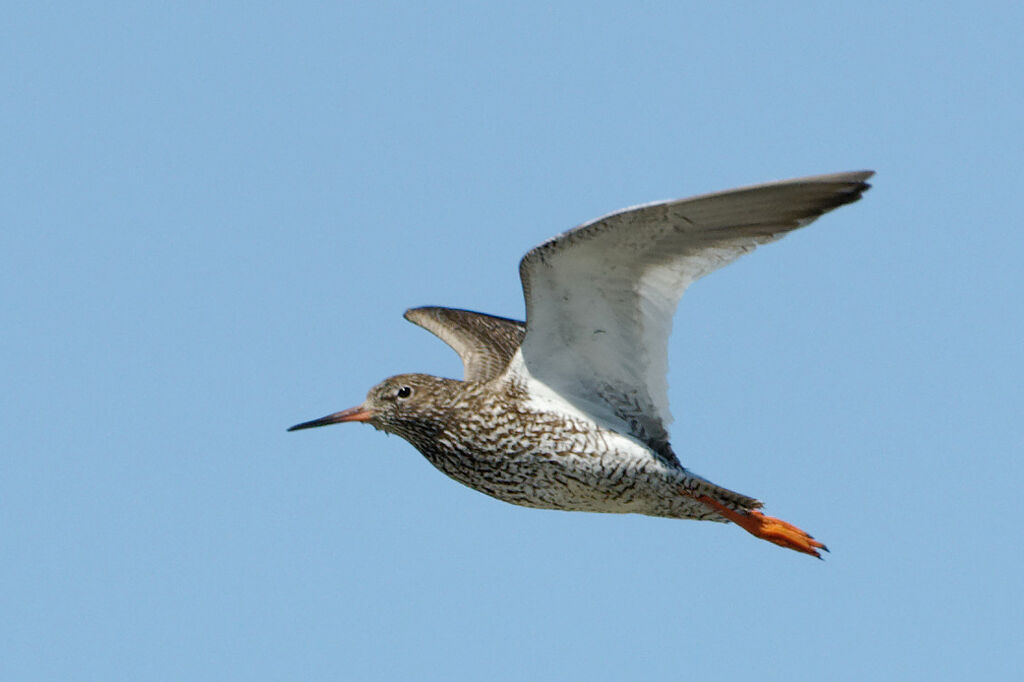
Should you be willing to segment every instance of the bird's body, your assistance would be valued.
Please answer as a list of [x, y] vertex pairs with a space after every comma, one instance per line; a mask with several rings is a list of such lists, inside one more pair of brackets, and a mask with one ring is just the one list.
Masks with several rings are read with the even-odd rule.
[[415, 446], [435, 467], [457, 481], [505, 502], [536, 508], [613, 513], [637, 513], [655, 516], [723, 520], [719, 515], [680, 490], [716, 492], [748, 507], [757, 502], [721, 489], [686, 471], [674, 457], [661, 457], [646, 444], [602, 426], [555, 397], [539, 398], [535, 389], [531, 400], [530, 383], [517, 376], [517, 363], [514, 359], [507, 374], [487, 382], [459, 382], [421, 375], [405, 375], [397, 378], [418, 392], [431, 391], [437, 413], [429, 428], [398, 426], [394, 431]]
[[295, 429], [360, 420], [408, 440], [440, 471], [471, 488], [510, 503], [537, 508], [646, 515], [734, 522], [758, 537], [816, 556], [824, 546], [796, 527], [756, 511], [762, 503], [716, 485], [682, 467], [669, 443], [666, 371], [668, 335], [677, 301], [690, 282], [836, 207], [857, 200], [867, 188], [868, 171], [786, 181], [688, 199], [634, 207], [582, 225], [531, 250], [519, 265], [527, 302], [527, 323], [463, 310], [434, 307], [409, 309], [406, 318], [436, 334], [457, 351], [465, 363], [465, 381], [414, 374], [393, 376], [372, 389], [361, 406], [291, 427]]

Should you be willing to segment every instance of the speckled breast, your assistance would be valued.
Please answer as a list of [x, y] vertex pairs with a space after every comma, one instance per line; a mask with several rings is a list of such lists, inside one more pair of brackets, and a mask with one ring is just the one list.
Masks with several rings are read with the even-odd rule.
[[692, 489], [704, 480], [664, 464], [642, 443], [594, 424], [547, 413], [532, 412], [515, 403], [503, 410], [491, 404], [486, 410], [475, 404], [450, 412], [444, 428], [427, 443], [414, 443], [432, 464], [450, 477], [485, 494], [513, 504], [537, 508], [614, 513], [636, 513], [677, 518], [710, 518], [707, 508], [680, 492], [681, 487]]

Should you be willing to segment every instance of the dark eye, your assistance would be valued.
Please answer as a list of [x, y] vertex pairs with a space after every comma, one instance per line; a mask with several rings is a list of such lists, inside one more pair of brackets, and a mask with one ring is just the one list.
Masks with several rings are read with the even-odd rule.
[[401, 386], [396, 393], [396, 397], [400, 399], [404, 399], [410, 397], [412, 394], [412, 388], [408, 386]]

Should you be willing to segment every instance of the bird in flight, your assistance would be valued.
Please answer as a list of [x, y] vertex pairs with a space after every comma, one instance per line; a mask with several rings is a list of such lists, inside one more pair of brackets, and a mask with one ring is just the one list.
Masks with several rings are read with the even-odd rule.
[[760, 512], [761, 501], [719, 486], [684, 467], [670, 444], [667, 428], [671, 420], [667, 394], [667, 344], [677, 303], [690, 283], [840, 206], [857, 201], [869, 187], [870, 170], [788, 180], [629, 208], [578, 226], [535, 247], [521, 260], [519, 269], [526, 303], [526, 322], [464, 310], [436, 307], [412, 308], [404, 317], [436, 335], [456, 351], [464, 364], [464, 381], [421, 374], [398, 374], [372, 388], [362, 405], [290, 427], [295, 430], [346, 422], [362, 422], [406, 439], [440, 470], [461, 483], [505, 502], [536, 508], [645, 515], [734, 523], [758, 538], [819, 558], [826, 546], [796, 526]]

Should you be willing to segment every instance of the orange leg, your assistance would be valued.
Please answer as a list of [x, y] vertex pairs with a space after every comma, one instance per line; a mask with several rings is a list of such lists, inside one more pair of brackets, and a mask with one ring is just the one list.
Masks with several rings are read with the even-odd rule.
[[826, 546], [801, 529], [780, 519], [764, 515], [759, 511], [738, 512], [728, 508], [717, 501], [707, 496], [693, 496], [699, 501], [715, 510], [717, 513], [736, 524], [754, 536], [793, 550], [821, 558], [817, 549], [829, 551]]

